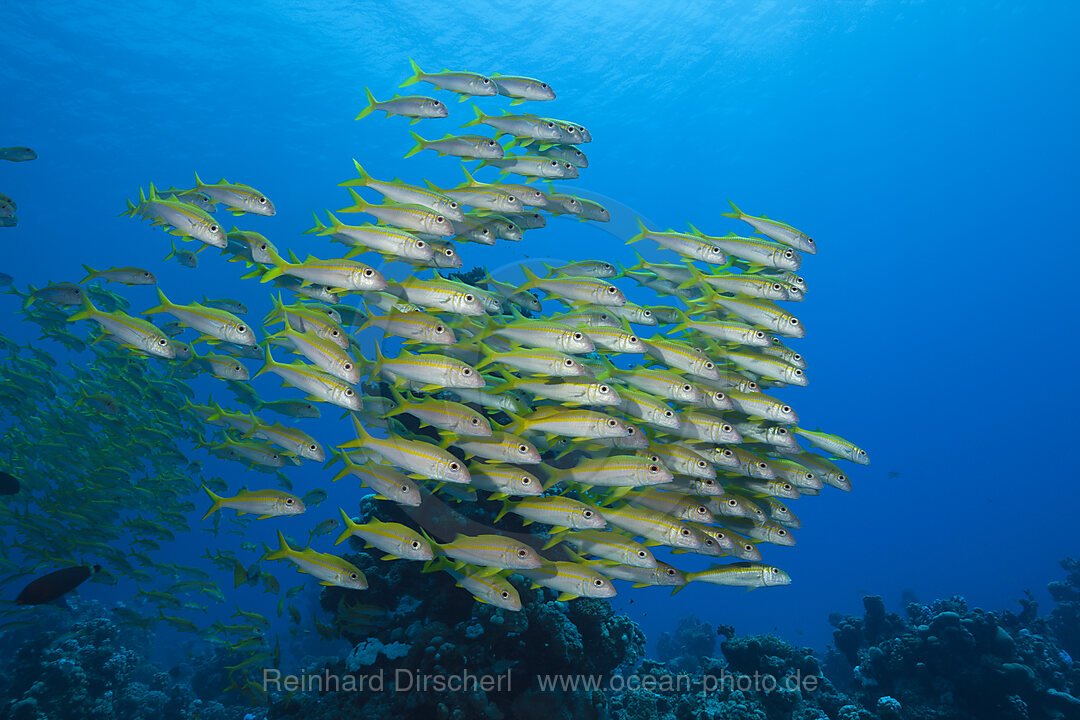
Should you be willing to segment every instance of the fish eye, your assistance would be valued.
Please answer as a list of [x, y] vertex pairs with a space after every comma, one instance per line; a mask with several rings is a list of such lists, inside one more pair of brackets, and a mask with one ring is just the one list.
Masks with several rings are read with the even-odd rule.
[[643, 310], [642, 313], [643, 317], [650, 317], [652, 316], [652, 312], [648, 310]]
[[609, 419], [606, 424], [610, 427], [616, 427], [618, 423], [617, 420], [613, 419]]
[[702, 468], [706, 467], [706, 463], [705, 461], [699, 460], [697, 463], [698, 467]]
[[546, 83], [542, 83], [541, 82], [540, 87], [545, 89], [549, 87], [548, 86]]
[[591, 518], [593, 514], [594, 513], [590, 510], [584, 510], [582, 513], [583, 517], [587, 518]]
[[796, 318], [792, 317], [790, 320], [791, 324], [793, 325], [797, 325], [799, 324], [799, 320]]
[[710, 361], [705, 363], [704, 367], [707, 369], [712, 369], [716, 366]]
[[789, 250], [784, 253], [785, 258], [791, 258], [793, 257], [793, 253]]
[[710, 248], [710, 252], [714, 254], [718, 254], [722, 251], [718, 248], [714, 246]]
[[436, 216], [435, 220], [437, 223], [441, 223], [445, 222], [445, 218], [443, 216], [439, 215], [440, 216]]
[[616, 287], [612, 286], [608, 286], [606, 290], [609, 293], [615, 293], [619, 290]]
[[519, 549], [517, 552], [517, 556], [521, 558], [525, 558], [528, 554], [526, 550], [524, 549]]
[[242, 333], [246, 331], [246, 327], [243, 325], [238, 325], [236, 329], [237, 329], [237, 331]]
[[765, 469], [768, 467], [766, 462], [762, 462], [757, 463], [757, 464], [760, 469]]
[[733, 429], [731, 425], [727, 424], [723, 424], [721, 429], [725, 432], [731, 432]]
[[479, 418], [474, 417], [470, 418], [471, 425], [477, 426], [481, 423], [480, 422]]
[[636, 429], [632, 426], [628, 426], [627, 429], [626, 435], [628, 436], [632, 436], [636, 434]]
[[471, 368], [463, 368], [461, 373], [465, 376], [469, 376], [472, 372]]
[[598, 389], [599, 393], [608, 393], [610, 388], [606, 385], [600, 385]]
[[484, 235], [489, 235], [490, 233], [490, 231], [486, 228], [482, 228], [481, 230]]
[[568, 358], [564, 361], [564, 366], [565, 364], [568, 368], [574, 365], [574, 361], [570, 358]]
[[209, 228], [210, 232], [217, 232], [219, 229], [217, 225], [210, 225]]
[[786, 535], [786, 531], [782, 529], [777, 529], [776, 532], [778, 535], [782, 535], [780, 536]]
[[684, 385], [682, 388], [683, 391], [688, 392], [692, 391], [692, 389], [693, 389], [691, 385]]
[[358, 577], [356, 573], [350, 573], [350, 579], [354, 579], [354, 581]]
[[804, 373], [800, 370], [796, 369], [793, 373], [797, 376], [802, 376], [803, 374]]
[[786, 434], [787, 432], [787, 430], [786, 429], [781, 427], [782, 428], [776, 428], [777, 432], [780, 434]]
[[671, 417], [673, 416], [673, 412], [671, 410], [667, 410], [664, 412], [664, 416], [667, 417]]
[[574, 340], [581, 340], [583, 337], [582, 333], [578, 332], [575, 332], [572, 336]]
[[261, 204], [266, 204], [267, 200], [265, 197], [260, 197], [259, 199], [258, 197], [258, 202]]
[[553, 160], [554, 161], [550, 161], [550, 165], [553, 166], [557, 166], [558, 164], [557, 162]]
[[737, 502], [737, 501], [733, 499], [729, 499], [727, 502], [728, 505], [732, 507], [736, 507], [738, 503]]
[[168, 345], [168, 341], [164, 338], [159, 338], [158, 340], [158, 344], [162, 346]]
[[602, 587], [604, 582], [600, 579], [595, 579], [593, 582], [596, 587]]
[[353, 367], [351, 363], [344, 363], [342, 367], [343, 367], [343, 369], [347, 371], [352, 369], [352, 367]]
[[639, 338], [636, 336], [633, 335], [629, 336], [628, 341], [635, 344], [639, 342]]
[[466, 293], [464, 297], [464, 301], [472, 303], [475, 299], [474, 295], [470, 293]]
[[522, 486], [531, 484], [531, 478], [528, 476], [522, 476], [520, 479]]
[[721, 452], [725, 457], [729, 457], [733, 456], [734, 453], [729, 449], [725, 449]]
[[335, 329], [331, 329], [330, 333], [332, 337], [337, 337], [341, 334]]
[[509, 593], [505, 590], [500, 592], [501, 596], [503, 599], [507, 599], [509, 597]]
[[488, 141], [487, 145], [488, 144], [490, 146], [494, 146], [497, 144], [493, 141]]
[[780, 408], [783, 413], [787, 413], [791, 412], [791, 407], [786, 405], [785, 405]]
[[483, 78], [482, 81], [485, 84], [490, 84], [491, 81], [489, 79], [485, 78]]
[[453, 249], [449, 248], [445, 248], [443, 251], [446, 256], [449, 257], [453, 257], [455, 253], [454, 253]]
[[370, 268], [365, 268], [363, 271], [363, 275], [366, 277], [370, 277], [374, 275], [374, 271]]
[[290, 505], [294, 504], [294, 500], [291, 498], [286, 498], [285, 500], [285, 504], [288, 505]]
[[518, 450], [522, 453], [527, 453], [529, 450], [528, 446], [524, 444], [522, 444], [518, 446]]
[[440, 334], [445, 332], [445, 328], [441, 325], [437, 325], [434, 329], [436, 333]]
[[143, 273], [144, 277], [150, 277], [151, 275], [151, 273], [147, 271], [144, 271]]
[[690, 531], [688, 529], [684, 528], [679, 532], [684, 536], [688, 536], [690, 535]]
[[410, 489], [408, 485], [402, 485], [400, 488], [403, 493], [407, 493]]
[[660, 470], [658, 466], [654, 464], [649, 466], [648, 471], [654, 473], [659, 472], [659, 469]]
[[449, 464], [449, 469], [456, 471], [460, 468], [460, 464], [456, 462], [453, 462]]
[[347, 388], [344, 393], [346, 397], [352, 397], [354, 393], [354, 392], [351, 388]]

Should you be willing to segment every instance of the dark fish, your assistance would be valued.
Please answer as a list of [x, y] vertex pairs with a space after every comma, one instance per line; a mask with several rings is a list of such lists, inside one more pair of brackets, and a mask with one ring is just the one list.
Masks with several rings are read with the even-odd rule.
[[100, 565], [91, 566], [78, 566], [62, 569], [48, 574], [33, 581], [22, 590], [14, 602], [19, 605], [36, 605], [48, 603], [58, 599], [84, 582], [101, 569]]
[[12, 495], [16, 494], [20, 491], [21, 486], [17, 478], [6, 472], [0, 471], [0, 494], [5, 495]]

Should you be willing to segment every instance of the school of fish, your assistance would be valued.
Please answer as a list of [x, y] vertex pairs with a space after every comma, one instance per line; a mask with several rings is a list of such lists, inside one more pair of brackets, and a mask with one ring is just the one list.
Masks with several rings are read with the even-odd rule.
[[[807, 385], [807, 363], [788, 343], [806, 334], [792, 310], [808, 293], [799, 265], [818, 248], [808, 235], [783, 222], [730, 208], [746, 235], [708, 227], [653, 231], [638, 219], [636, 264], [611, 261], [622, 249], [606, 248], [601, 259], [521, 266], [524, 283], [479, 272], [456, 274], [466, 260], [482, 268], [485, 246], [514, 241], [536, 250], [535, 236], [555, 216], [602, 224], [612, 218], [602, 204], [564, 191], [589, 165], [583, 149], [593, 138], [581, 123], [517, 112], [517, 105], [555, 100], [551, 86], [532, 78], [445, 71], [427, 74], [415, 65], [403, 87], [422, 83], [474, 105], [464, 127], [494, 131], [483, 135], [415, 133], [407, 157], [431, 150], [466, 166], [457, 188], [373, 177], [354, 159], [355, 176], [341, 182], [342, 209], [315, 213], [316, 256], [299, 257], [256, 230], [226, 229], [225, 215], [273, 217], [275, 202], [250, 185], [223, 180], [164, 190], [152, 183], [127, 202], [126, 216], [165, 230], [166, 259], [195, 270], [202, 262], [236, 262], [270, 312], [261, 323], [240, 299], [185, 297], [183, 287], [157, 288], [158, 305], [139, 310], [107, 285], [157, 285], [149, 268], [86, 268], [86, 277], [17, 289], [11, 276], [0, 276], [43, 335], [84, 359], [63, 369], [47, 351], [1, 338], [0, 398], [15, 422], [3, 426], [2, 468], [22, 481], [15, 502], [2, 505], [5, 583], [47, 568], [101, 563], [78, 581], [115, 582], [118, 575], [137, 580], [160, 613], [124, 619], [145, 626], [159, 621], [194, 632], [204, 629], [181, 612], [228, 595], [206, 570], [157, 561], [150, 554], [192, 531], [186, 517], [200, 488], [214, 533], [242, 533], [245, 522], [315, 514], [306, 538], [278, 530], [276, 548], [245, 543], [255, 562], [227, 549], [209, 548], [206, 556], [236, 584], [261, 584], [281, 597], [277, 611], [301, 622], [290, 600], [303, 586], [282, 591], [275, 563], [285, 563], [323, 584], [364, 591], [365, 574], [332, 550], [352, 536], [385, 553], [384, 559], [421, 562], [485, 603], [519, 611], [518, 580], [556, 590], [559, 600], [616, 595], [616, 581], [681, 588], [692, 582], [752, 588], [789, 584], [788, 573], [762, 560], [763, 547], [793, 545], [800, 522], [791, 505], [799, 497], [852, 486], [838, 460], [868, 465], [868, 453], [838, 435], [812, 430], [774, 389]], [[404, 521], [356, 520], [349, 507], [323, 508], [333, 491], [293, 487], [287, 468], [304, 463], [326, 463], [328, 484], [348, 478], [369, 488]], [[433, 127], [450, 122], [448, 104], [423, 94], [377, 99], [369, 89], [358, 121], [377, 111]], [[252, 659], [236, 669], [235, 687], [249, 684], [245, 672], [280, 655], [261, 638], [267, 619], [238, 610], [239, 623], [215, 628], [231, 648], [249, 648]], [[267, 489], [253, 489], [202, 475], [202, 451], [268, 474]], [[324, 414], [340, 414], [356, 439], [328, 448], [301, 427]], [[237, 398], [232, 407], [196, 394], [187, 380], [214, 377]], [[249, 380], [267, 374], [279, 377], [285, 392], [273, 399], [255, 392]], [[689, 553], [727, 561], [686, 573], [676, 566]], [[495, 95], [510, 98], [512, 111], [487, 111], [479, 105]], [[639, 304], [626, 299], [645, 290], [656, 301]]]

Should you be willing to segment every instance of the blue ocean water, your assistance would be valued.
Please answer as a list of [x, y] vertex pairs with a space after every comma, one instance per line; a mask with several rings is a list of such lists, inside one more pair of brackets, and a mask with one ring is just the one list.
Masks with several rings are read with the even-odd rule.
[[[382, 100], [407, 76], [410, 56], [425, 69], [449, 68], [541, 77], [559, 93], [542, 111], [589, 127], [589, 166], [571, 188], [615, 207], [610, 227], [557, 219], [522, 242], [463, 248], [465, 269], [481, 264], [511, 279], [522, 259], [634, 261], [626, 240], [637, 214], [654, 227], [740, 229], [719, 216], [729, 197], [749, 212], [781, 218], [811, 233], [821, 250], [802, 265], [811, 290], [798, 312], [809, 332], [796, 348], [809, 359], [810, 387], [777, 392], [811, 425], [842, 434], [870, 451], [873, 465], [850, 469], [855, 491], [799, 500], [795, 548], [770, 548], [765, 557], [791, 574], [793, 585], [751, 593], [696, 583], [674, 598], [658, 587], [620, 593], [614, 602], [654, 638], [685, 612], [750, 633], [774, 630], [794, 642], [822, 648], [831, 641], [828, 613], [856, 611], [868, 592], [896, 607], [905, 588], [926, 599], [961, 594], [975, 605], [1006, 608], [1027, 588], [1039, 599], [1060, 558], [1075, 552], [1076, 480], [1071, 451], [1078, 428], [1069, 264], [1079, 238], [1070, 216], [1077, 192], [1078, 63], [1069, 38], [1080, 12], [1063, 3], [887, 2], [726, 2], [677, 7], [647, 3], [207, 3], [30, 3], [0, 8], [1, 146], [28, 145], [39, 153], [38, 161], [0, 166], [0, 190], [19, 201], [19, 226], [0, 230], [0, 267], [20, 285], [82, 278], [81, 264], [152, 267], [170, 298], [191, 302], [206, 295], [241, 298], [260, 316], [270, 309], [265, 288], [239, 278], [234, 266], [205, 257], [196, 271], [164, 261], [169, 236], [118, 214], [151, 180], [161, 187], [225, 178], [257, 186], [276, 202], [278, 216], [236, 221], [299, 253], [327, 254], [325, 240], [307, 235], [312, 213], [349, 204], [336, 183], [353, 176], [352, 157], [375, 176], [446, 185], [463, 179], [457, 162], [425, 153], [403, 161], [412, 129], [431, 139], [471, 118], [470, 106], [436, 90], [451, 108], [450, 120], [355, 119], [367, 85]], [[353, 436], [332, 412], [305, 427], [329, 447]], [[2, 332], [24, 343], [37, 338], [4, 298]], [[312, 463], [290, 473], [298, 490], [328, 486], [327, 472]], [[335, 486], [312, 526], [360, 491]], [[83, 591], [108, 600], [131, 596], [132, 583]], [[185, 561], [215, 542], [208, 534], [174, 551]], [[152, 289], [124, 290], [136, 309], [156, 304]], [[274, 526], [255, 524], [251, 541], [272, 543]], [[230, 489], [249, 481], [226, 467]]]

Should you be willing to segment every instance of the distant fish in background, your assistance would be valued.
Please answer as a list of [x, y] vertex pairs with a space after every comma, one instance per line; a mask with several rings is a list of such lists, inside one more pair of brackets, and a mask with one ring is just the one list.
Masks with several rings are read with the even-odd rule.
[[16, 605], [37, 605], [53, 602], [71, 591], [90, 578], [102, 568], [99, 564], [91, 566], [79, 566], [67, 568], [52, 572], [33, 581], [20, 592], [15, 601]]
[[4, 148], [0, 148], [0, 159], [15, 162], [21, 162], [34, 160], [38, 157], [36, 152], [30, 148], [26, 147], [8, 147]]

